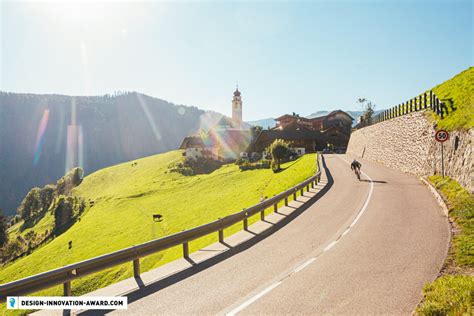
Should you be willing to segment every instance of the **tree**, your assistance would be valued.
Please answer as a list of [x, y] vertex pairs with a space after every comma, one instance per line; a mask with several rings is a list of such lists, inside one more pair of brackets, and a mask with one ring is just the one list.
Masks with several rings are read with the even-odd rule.
[[6, 216], [4, 216], [2, 211], [0, 208], [0, 248], [2, 248], [8, 241], [8, 233], [7, 231], [8, 227], [8, 222]]
[[375, 111], [375, 109], [376, 105], [370, 101], [365, 98], [359, 98], [357, 102], [360, 103], [363, 109], [363, 113], [362, 118], [363, 116], [363, 121], [366, 122], [366, 125], [371, 125], [372, 123], [372, 117]]
[[82, 182], [84, 172], [82, 168], [78, 167], [75, 167], [65, 174], [62, 178], [58, 180], [56, 185], [58, 194], [62, 194], [66, 195], [69, 194], [72, 189], [77, 186]]
[[28, 192], [28, 193], [20, 205], [17, 211], [21, 216], [21, 218], [25, 221], [27, 221], [35, 217], [35, 216], [41, 208], [41, 203], [40, 196], [39, 194], [40, 190], [37, 186]]
[[73, 173], [72, 182], [74, 186], [77, 186], [82, 182], [84, 173], [83, 169], [79, 167], [77, 167], [73, 169]]
[[281, 161], [287, 154], [289, 150], [289, 144], [283, 140], [281, 139], [277, 139], [270, 145], [269, 152], [271, 153], [273, 162], [276, 162], [276, 170], [273, 171], [277, 171], [281, 170], [280, 165], [281, 165]]
[[56, 207], [54, 211], [55, 223], [55, 229], [57, 229], [70, 222], [73, 216], [73, 202], [69, 196], [69, 198], [63, 195], [60, 195], [56, 203]]
[[39, 197], [41, 204], [42, 210], [43, 212], [47, 211], [53, 200], [55, 195], [56, 189], [57, 188], [53, 185], [46, 185], [46, 186], [39, 190]]

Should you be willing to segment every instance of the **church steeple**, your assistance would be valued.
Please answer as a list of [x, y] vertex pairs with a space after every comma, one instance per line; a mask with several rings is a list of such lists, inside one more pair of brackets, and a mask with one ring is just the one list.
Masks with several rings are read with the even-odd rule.
[[242, 125], [242, 106], [241, 93], [238, 89], [238, 85], [236, 85], [236, 89], [234, 92], [232, 103], [232, 119], [238, 129], [241, 129]]

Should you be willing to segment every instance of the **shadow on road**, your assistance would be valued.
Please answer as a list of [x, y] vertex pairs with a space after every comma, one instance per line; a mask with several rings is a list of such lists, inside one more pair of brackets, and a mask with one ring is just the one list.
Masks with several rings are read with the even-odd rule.
[[372, 181], [370, 180], [362, 179], [359, 181], [376, 183], [386, 184], [387, 183], [386, 181], [376, 180], [372, 180]]
[[[194, 263], [192, 267], [189, 268], [159, 280], [151, 284], [145, 285], [139, 283], [139, 289], [123, 295], [127, 297], [129, 304], [147, 296], [157, 292], [169, 286], [207, 269], [251, 247], [257, 243], [265, 239], [292, 221], [318, 200], [332, 187], [334, 180], [325, 162], [324, 156], [321, 156], [321, 162], [327, 177], [327, 183], [325, 187], [298, 209], [294, 212], [286, 217], [266, 231], [256, 235], [249, 240], [244, 242], [241, 244], [232, 248], [227, 251], [209, 259], [199, 263]], [[105, 315], [113, 310], [89, 310], [77, 313], [81, 315]]]

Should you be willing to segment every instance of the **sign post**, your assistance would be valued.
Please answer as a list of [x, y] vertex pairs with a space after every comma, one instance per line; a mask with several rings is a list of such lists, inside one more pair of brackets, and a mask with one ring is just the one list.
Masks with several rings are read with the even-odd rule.
[[436, 132], [435, 137], [436, 141], [437, 141], [441, 143], [441, 157], [442, 171], [442, 175], [443, 179], [445, 177], [444, 166], [444, 152], [443, 147], [444, 149], [443, 143], [449, 139], [449, 134], [447, 131], [443, 130], [440, 130]]

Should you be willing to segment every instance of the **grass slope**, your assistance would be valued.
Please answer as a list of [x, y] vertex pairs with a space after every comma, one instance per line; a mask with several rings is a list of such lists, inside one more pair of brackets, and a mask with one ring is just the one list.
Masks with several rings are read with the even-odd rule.
[[443, 275], [433, 282], [426, 285], [423, 290], [425, 295], [424, 299], [417, 309], [418, 314], [427, 315], [473, 315], [474, 291], [474, 278], [473, 274], [474, 262], [474, 196], [466, 190], [454, 180], [447, 177], [435, 176], [430, 176], [429, 180], [443, 196], [449, 207], [449, 218], [454, 221], [456, 234], [454, 234], [448, 256], [446, 260]]
[[433, 88], [433, 91], [441, 100], [446, 99], [452, 99], [457, 110], [451, 113], [443, 119], [433, 115], [434, 119], [438, 125], [438, 128], [446, 129], [450, 131], [458, 129], [468, 129], [474, 127], [474, 67], [470, 67], [449, 80]]
[[[81, 185], [73, 190], [74, 194], [95, 201], [95, 205], [87, 211], [83, 217], [66, 232], [27, 256], [1, 269], [0, 274], [0, 284], [21, 278], [134, 245], [200, 225], [232, 213], [259, 202], [260, 196], [272, 196], [304, 180], [315, 173], [315, 154], [309, 154], [295, 161], [282, 165], [285, 170], [276, 174], [267, 169], [241, 172], [235, 164], [225, 165], [211, 174], [188, 177], [168, 172], [168, 165], [183, 159], [180, 150], [166, 153], [138, 160], [135, 167], [130, 162], [100, 170], [85, 178]], [[78, 295], [132, 276], [132, 264], [130, 263], [74, 281], [72, 285], [74, 295]], [[182, 255], [182, 248], [176, 247], [148, 257], [142, 261], [142, 271], [146, 271], [178, 258]], [[190, 243], [190, 250], [194, 251], [217, 240], [217, 233]], [[40, 292], [41, 295], [61, 295], [61, 286]], [[157, 223], [152, 221], [153, 213], [162, 214], [164, 221]], [[226, 230], [226, 236], [241, 229], [241, 224]], [[68, 250], [68, 240], [74, 241], [72, 249]], [[255, 215], [253, 221], [258, 220]]]

